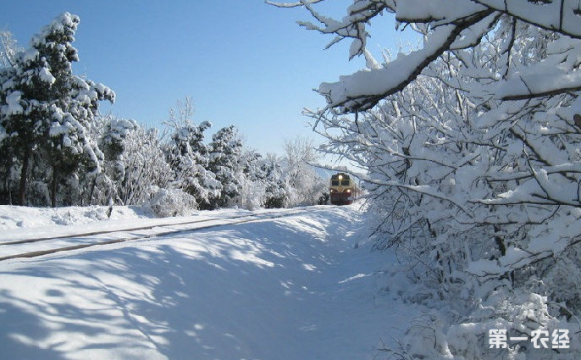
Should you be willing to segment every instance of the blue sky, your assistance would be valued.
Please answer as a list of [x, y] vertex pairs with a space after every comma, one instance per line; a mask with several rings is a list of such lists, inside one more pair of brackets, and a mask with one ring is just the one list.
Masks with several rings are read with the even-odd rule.
[[[340, 75], [354, 72], [364, 66], [363, 59], [348, 60], [348, 43], [341, 43], [328, 50], [323, 49], [332, 38], [297, 26], [296, 20], [312, 20], [306, 9], [281, 9], [265, 4], [263, 0], [211, 0], [135, 1], [17, 0], [0, 3], [0, 28], [10, 30], [21, 45], [27, 47], [31, 37], [56, 16], [65, 11], [78, 15], [81, 20], [74, 45], [79, 50], [80, 60], [74, 67], [75, 73], [105, 84], [117, 93], [115, 105], [101, 104], [101, 112], [110, 112], [119, 117], [134, 119], [147, 126], [161, 128], [170, 108], [175, 107], [176, 101], [191, 95], [196, 107], [195, 122], [210, 121], [213, 125], [210, 133], [232, 124], [238, 127], [248, 146], [264, 154], [268, 152], [282, 153], [284, 140], [302, 136], [311, 137], [318, 142], [323, 140], [312, 133], [302, 112], [303, 107], [315, 108], [325, 106], [324, 99], [313, 91], [322, 81], [336, 81]], [[391, 18], [376, 27], [382, 32], [369, 40], [370, 48], [379, 52], [381, 48], [395, 49], [398, 44], [405, 41], [401, 33], [395, 32], [395, 24]], [[351, 0], [328, 0], [326, 5], [317, 7], [322, 13], [341, 18]]]

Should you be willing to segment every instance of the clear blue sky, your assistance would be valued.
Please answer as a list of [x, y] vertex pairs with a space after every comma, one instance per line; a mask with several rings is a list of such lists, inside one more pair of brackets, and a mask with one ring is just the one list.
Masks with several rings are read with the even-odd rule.
[[[210, 121], [213, 125], [210, 134], [231, 123], [237, 126], [249, 146], [264, 154], [268, 152], [282, 153], [283, 140], [301, 136], [311, 137], [320, 142], [307, 125], [308, 119], [301, 115], [303, 107], [315, 108], [325, 106], [324, 99], [313, 91], [322, 81], [336, 81], [340, 75], [354, 72], [364, 66], [363, 59], [348, 60], [348, 42], [342, 43], [328, 50], [322, 50], [332, 38], [298, 27], [296, 20], [312, 20], [306, 9], [281, 9], [265, 4], [263, 0], [174, 0], [170, 1], [116, 0], [90, 1], [68, 0], [4, 0], [0, 5], [0, 28], [10, 30], [21, 46], [28, 47], [30, 38], [55, 17], [65, 11], [78, 15], [81, 20], [74, 45], [79, 50], [80, 60], [74, 67], [75, 73], [104, 84], [116, 91], [117, 99], [113, 106], [102, 103], [101, 110], [125, 118], [134, 119], [147, 126], [161, 128], [170, 108], [175, 106], [177, 100], [191, 95], [196, 106], [195, 122]], [[394, 48], [404, 37], [395, 31], [395, 23], [391, 19], [381, 24], [381, 37], [368, 40], [371, 49]], [[352, 0], [329, 0], [327, 5], [318, 8], [322, 13], [341, 17]]]

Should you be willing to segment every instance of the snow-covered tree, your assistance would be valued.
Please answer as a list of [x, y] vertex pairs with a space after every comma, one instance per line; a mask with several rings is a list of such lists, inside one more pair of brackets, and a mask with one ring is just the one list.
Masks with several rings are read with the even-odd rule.
[[229, 126], [221, 129], [212, 136], [212, 141], [209, 145], [209, 159], [208, 170], [215, 174], [217, 180], [221, 183], [222, 187], [218, 197], [211, 199], [210, 204], [210, 208], [219, 208], [234, 205], [240, 194], [241, 190], [243, 176], [243, 169], [241, 165], [241, 160], [243, 145], [237, 130], [234, 126]]
[[290, 189], [284, 175], [282, 164], [285, 161], [274, 154], [268, 154], [266, 158], [262, 161], [261, 168], [264, 177], [265, 189], [264, 207], [269, 208], [282, 208], [288, 205]]
[[120, 167], [119, 172], [124, 175], [117, 181], [116, 186], [117, 202], [126, 205], [140, 205], [147, 202], [161, 189], [169, 189], [174, 176], [171, 167], [167, 162], [164, 155], [158, 131], [155, 129], [145, 129], [141, 127], [137, 127], [128, 131], [123, 141], [124, 152], [122, 156], [115, 166]]
[[[579, 56], [581, 27], [578, 4], [565, 1], [390, 1], [354, 0], [345, 18], [336, 21], [317, 13], [313, 4], [322, 1], [303, 1], [285, 6], [306, 6], [321, 25], [303, 23], [306, 27], [337, 36], [333, 43], [346, 38], [353, 39], [350, 56], [365, 55], [367, 69], [342, 77], [338, 82], [321, 84], [318, 91], [327, 98], [328, 107], [311, 113], [319, 132], [331, 140], [324, 150], [345, 156], [361, 165], [370, 200], [369, 208], [376, 221], [378, 247], [394, 246], [407, 255], [405, 264], [421, 293], [407, 294], [411, 300], [448, 309], [448, 320], [433, 318], [410, 330], [407, 346], [394, 354], [403, 358], [549, 358], [572, 359], [579, 356], [579, 346], [566, 353], [536, 350], [520, 342], [502, 350], [491, 349], [485, 342], [488, 329], [499, 327], [514, 329], [528, 336], [537, 328], [569, 328], [573, 335], [580, 327], [570, 321], [579, 314], [579, 262], [581, 231], [579, 227], [581, 139]], [[394, 13], [399, 26], [415, 29], [424, 39], [423, 47], [379, 63], [366, 51], [367, 24]]]
[[241, 174], [240, 177], [240, 191], [235, 203], [246, 209], [253, 210], [264, 206], [266, 199], [266, 189], [267, 183], [266, 174], [263, 167], [264, 160], [262, 156], [254, 150], [244, 149], [241, 154], [240, 161]]
[[187, 214], [196, 207], [196, 199], [191, 195], [186, 193], [176, 186], [176, 173], [167, 160], [165, 152], [167, 145], [163, 142], [164, 134], [160, 135], [157, 129], [146, 129], [142, 127], [134, 120], [122, 119], [109, 115], [103, 120], [104, 124], [98, 131], [99, 145], [105, 156], [105, 176], [96, 186], [95, 193], [96, 203], [105, 204], [138, 205], [148, 205], [156, 215], [161, 217]]
[[108, 87], [72, 74], [72, 63], [79, 60], [77, 51], [72, 45], [75, 33], [80, 20], [77, 16], [65, 13], [54, 20], [32, 39], [30, 49], [15, 54], [13, 66], [1, 69], [2, 86], [0, 93], [0, 123], [7, 135], [0, 145], [4, 154], [10, 154], [20, 169], [18, 197], [18, 204], [26, 204], [26, 197], [34, 153], [38, 155], [42, 153], [47, 167], [45, 179], [31, 179], [47, 182], [51, 204], [56, 207], [58, 191], [71, 186], [70, 180], [78, 176], [78, 172], [81, 167], [86, 175], [95, 176], [100, 173], [103, 157], [94, 140], [89, 137], [90, 129], [98, 112], [99, 101], [105, 100], [114, 101], [115, 94]]
[[186, 97], [184, 101], [178, 101], [176, 109], [170, 109], [170, 117], [166, 123], [172, 130], [171, 138], [166, 148], [168, 160], [175, 174], [174, 186], [193, 196], [199, 207], [206, 208], [210, 207], [210, 200], [217, 197], [221, 189], [221, 185], [214, 173], [208, 170], [209, 162], [209, 151], [207, 146], [204, 142], [204, 132], [212, 126], [207, 120], [197, 125], [193, 122], [194, 107], [191, 97]]
[[281, 165], [284, 161], [273, 154], [269, 154], [265, 157], [253, 150], [244, 150], [240, 160], [242, 171], [240, 193], [237, 200], [234, 202], [247, 209], [254, 209], [262, 207], [267, 208], [281, 208], [288, 205], [288, 200], [289, 188], [284, 175]]
[[107, 115], [102, 118], [99, 123], [100, 126], [95, 129], [95, 138], [99, 139], [98, 144], [104, 155], [104, 176], [94, 183], [92, 193], [93, 203], [107, 205], [121, 202], [119, 196], [119, 192], [126, 174], [126, 161], [135, 155], [129, 153], [131, 143], [140, 137], [131, 133], [140, 131], [140, 126], [136, 121], [127, 119], [118, 118], [111, 115]]
[[285, 141], [284, 145], [286, 166], [284, 170], [287, 184], [289, 189], [287, 200], [289, 206], [306, 205], [314, 205], [318, 203], [319, 199], [328, 186], [327, 181], [321, 178], [315, 171], [313, 165], [317, 162], [318, 158], [313, 141], [302, 137], [298, 137], [294, 139]]
[[6, 30], [0, 30], [0, 67], [9, 67], [14, 66], [15, 62], [15, 56], [18, 52], [23, 50], [18, 45], [11, 32]]

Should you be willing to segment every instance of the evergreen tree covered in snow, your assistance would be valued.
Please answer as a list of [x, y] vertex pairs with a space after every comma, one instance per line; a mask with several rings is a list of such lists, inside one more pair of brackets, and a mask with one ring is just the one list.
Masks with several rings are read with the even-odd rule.
[[241, 190], [239, 198], [236, 202], [241, 206], [247, 209], [254, 209], [262, 207], [269, 208], [281, 208], [287, 206], [287, 201], [288, 189], [280, 163], [283, 162], [271, 153], [265, 157], [252, 150], [247, 150], [242, 153], [241, 162], [242, 171], [241, 182]]
[[243, 208], [252, 210], [264, 206], [266, 191], [266, 181], [265, 174], [261, 166], [262, 160], [262, 156], [258, 153], [252, 150], [244, 150], [241, 155], [240, 160], [240, 165], [242, 170], [241, 175], [240, 193], [236, 202], [238, 204]]
[[[78, 182], [79, 170], [86, 176], [95, 178], [102, 170], [103, 155], [99, 150], [95, 141], [89, 135], [97, 114], [99, 101], [105, 100], [114, 101], [115, 94], [106, 86], [72, 75], [72, 63], [79, 60], [77, 50], [71, 45], [80, 19], [76, 16], [64, 12], [32, 39], [30, 49], [15, 54], [13, 66], [2, 69], [0, 76], [2, 83], [0, 98], [0, 123], [7, 135], [0, 145], [3, 154], [10, 154], [12, 160], [12, 170], [19, 168], [19, 180], [17, 202], [23, 205], [27, 203], [27, 185], [32, 181], [45, 183], [51, 205], [55, 206], [60, 203], [71, 203], [75, 201], [68, 196], [57, 197], [58, 193]], [[43, 164], [34, 160], [39, 157], [43, 158]]]
[[[125, 193], [121, 188], [127, 174], [126, 170], [135, 172], [136, 168], [130, 169], [127, 165], [127, 161], [136, 154], [129, 153], [132, 149], [135, 138], [140, 138], [134, 134], [142, 129], [135, 120], [122, 119], [109, 115], [101, 120], [102, 126], [97, 131], [98, 144], [104, 155], [105, 162], [104, 167], [104, 172], [109, 183], [103, 183], [99, 188], [101, 195], [97, 203], [102, 204], [118, 203], [125, 204], [126, 199], [121, 198], [120, 194]], [[147, 143], [142, 145], [147, 148]], [[144, 163], [143, 166], [148, 166]]]
[[285, 180], [282, 165], [281, 167], [282, 160], [273, 154], [269, 154], [261, 163], [261, 170], [263, 174], [265, 183], [265, 192], [264, 207], [269, 208], [282, 208], [288, 205], [288, 199], [290, 190], [288, 184]]
[[172, 128], [171, 138], [166, 148], [168, 161], [175, 174], [174, 186], [193, 196], [196, 200], [198, 207], [209, 208], [211, 200], [220, 195], [221, 184], [216, 178], [215, 174], [208, 169], [209, 163], [209, 151], [207, 146], [204, 142], [204, 132], [211, 127], [210, 123], [205, 121], [198, 125], [193, 122], [193, 101], [187, 96], [184, 101], [179, 101], [176, 108], [170, 110], [170, 117], [166, 124]]
[[243, 170], [241, 163], [241, 158], [243, 145], [235, 126], [229, 126], [221, 129], [212, 136], [212, 141], [209, 145], [209, 157], [208, 170], [215, 174], [217, 180], [221, 183], [222, 187], [219, 196], [210, 200], [210, 208], [220, 208], [235, 205], [242, 190]]

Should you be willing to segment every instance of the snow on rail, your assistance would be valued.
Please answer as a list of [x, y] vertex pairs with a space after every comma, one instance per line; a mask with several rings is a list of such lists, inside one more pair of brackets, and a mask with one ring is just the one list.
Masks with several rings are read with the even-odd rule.
[[110, 220], [103, 214], [107, 211], [107, 207], [91, 207], [90, 209], [81, 207], [68, 207], [52, 209], [36, 208], [27, 208], [12, 206], [0, 206], [0, 244], [47, 238], [56, 238], [91, 235], [99, 233], [136, 230], [161, 226], [179, 225], [184, 223], [232, 218], [237, 217], [272, 213], [276, 212], [304, 210], [309, 207], [301, 207], [284, 210], [277, 209], [252, 211], [236, 209], [230, 209], [211, 211], [200, 211], [190, 216], [165, 218], [156, 218], [152, 215], [136, 207], [115, 207]]
[[200, 217], [195, 216], [164, 219], [158, 219], [135, 223], [103, 222], [89, 226], [90, 230], [84, 229], [86, 225], [81, 229], [73, 228], [64, 229], [60, 227], [51, 230], [43, 229], [44, 235], [40, 237], [29, 237], [33, 234], [29, 233], [16, 240], [7, 240], [10, 236], [4, 236], [4, 241], [0, 241], [0, 261], [22, 258], [28, 258], [46, 255], [60, 252], [78, 250], [96, 246], [109, 245], [129, 241], [147, 239], [220, 226], [231, 225], [290, 216], [308, 211], [316, 211], [316, 208], [297, 208], [293, 209], [250, 212], [246, 211], [233, 213], [217, 214]]

